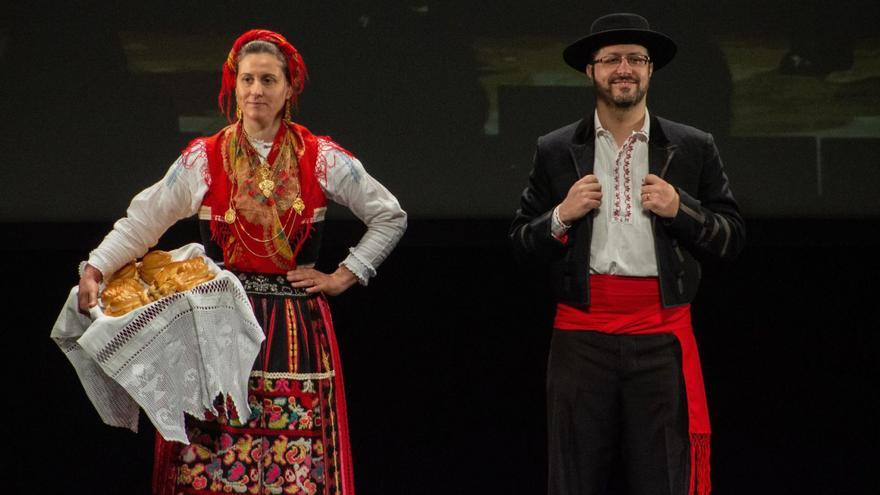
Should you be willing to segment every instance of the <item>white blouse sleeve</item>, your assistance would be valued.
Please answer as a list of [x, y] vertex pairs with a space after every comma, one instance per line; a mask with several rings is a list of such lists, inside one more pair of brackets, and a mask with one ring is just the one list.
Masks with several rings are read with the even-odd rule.
[[204, 141], [197, 141], [172, 164], [163, 179], [136, 195], [127, 209], [126, 216], [118, 220], [99, 246], [90, 253], [88, 263], [101, 271], [103, 275], [108, 276], [127, 263], [142, 256], [157, 243], [162, 234], [177, 221], [194, 215], [198, 210], [208, 187], [205, 177], [207, 172], [207, 158]]
[[376, 269], [388, 255], [401, 238], [407, 226], [407, 214], [400, 206], [396, 198], [380, 183], [367, 173], [360, 161], [323, 141], [319, 149], [318, 165], [324, 167], [322, 186], [329, 199], [347, 208], [367, 226], [367, 230], [355, 247], [350, 248], [348, 256], [340, 263], [354, 273], [361, 284], [366, 285], [369, 279], [376, 275]]

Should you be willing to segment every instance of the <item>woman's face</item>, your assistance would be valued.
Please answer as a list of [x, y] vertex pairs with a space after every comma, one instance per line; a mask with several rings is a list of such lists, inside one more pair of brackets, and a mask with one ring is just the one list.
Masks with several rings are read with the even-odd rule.
[[280, 118], [286, 102], [292, 95], [292, 89], [285, 77], [282, 64], [275, 55], [267, 53], [255, 53], [246, 55], [239, 60], [236, 84], [236, 100], [238, 108], [242, 110], [245, 119], [261, 125], [266, 126]]

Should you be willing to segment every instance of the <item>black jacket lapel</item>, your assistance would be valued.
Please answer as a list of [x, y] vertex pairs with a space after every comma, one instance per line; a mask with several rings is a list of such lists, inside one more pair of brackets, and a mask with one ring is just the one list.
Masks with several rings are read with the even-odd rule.
[[574, 137], [570, 146], [570, 153], [578, 178], [592, 174], [594, 169], [594, 156], [595, 152], [593, 134], [594, 133], [592, 117], [583, 119], [574, 134]]

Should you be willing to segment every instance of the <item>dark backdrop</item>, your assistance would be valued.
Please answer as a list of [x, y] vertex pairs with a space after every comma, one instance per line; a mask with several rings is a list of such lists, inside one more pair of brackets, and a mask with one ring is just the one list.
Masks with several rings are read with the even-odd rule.
[[[545, 478], [543, 378], [552, 308], [540, 270], [516, 267], [505, 241], [506, 221], [417, 220], [368, 288], [356, 288], [331, 301], [345, 369], [358, 492], [363, 494], [542, 493]], [[713, 424], [713, 480], [716, 494], [877, 494], [876, 460], [880, 406], [877, 378], [880, 358], [876, 311], [879, 221], [749, 220], [750, 244], [733, 264], [709, 266], [693, 311]], [[47, 336], [70, 287], [76, 283], [75, 265], [104, 234], [109, 223], [5, 225], [0, 259], [7, 286], [7, 376], [11, 385], [6, 403], [13, 463], [12, 485], [36, 493], [148, 494], [153, 428], [143, 420], [139, 435], [102, 425], [65, 357]], [[330, 227], [321, 265], [330, 269], [362, 231], [355, 223], [338, 222]], [[197, 238], [195, 224], [183, 222], [167, 234], [159, 246], [174, 247]]]
[[[257, 25], [285, 33], [302, 52], [311, 73], [296, 119], [318, 133], [326, 133], [362, 158], [368, 169], [393, 190], [414, 218], [508, 218], [524, 182], [536, 137], [591, 113], [591, 97], [580, 76], [563, 64], [559, 53], [564, 44], [585, 34], [592, 19], [613, 10], [639, 11], [680, 44], [675, 61], [655, 74], [648, 97], [650, 111], [713, 132], [744, 212], [751, 217], [854, 218], [880, 215], [874, 187], [880, 183], [880, 57], [880, 3], [870, 0], [848, 0], [834, 4], [811, 0], [792, 8], [787, 2], [607, 1], [367, 0], [259, 2], [121, 2], [37, 0], [12, 4], [0, 19], [0, 141], [4, 151], [0, 171], [0, 221], [113, 221], [136, 192], [156, 181], [192, 137], [218, 129], [216, 105], [220, 68], [236, 35]], [[786, 51], [830, 66], [814, 74], [782, 73]], [[482, 83], [502, 78], [489, 92]], [[536, 60], [529, 52], [547, 53]]]
[[[0, 261], [6, 302], [7, 448], [5, 487], [15, 493], [147, 494], [151, 467], [152, 427], [143, 421], [139, 435], [102, 425], [68, 363], [47, 336], [70, 287], [76, 283], [76, 266], [100, 240], [135, 192], [158, 178], [192, 135], [180, 129], [178, 116], [212, 105], [219, 79], [217, 73], [180, 73], [148, 77], [130, 73], [119, 39], [119, 31], [225, 33], [230, 43], [236, 34], [257, 24], [283, 31], [304, 51], [313, 80], [304, 96], [301, 121], [352, 148], [412, 213], [410, 230], [367, 289], [358, 287], [331, 301], [343, 352], [358, 489], [361, 494], [542, 493], [545, 479], [543, 377], [552, 308], [541, 269], [515, 266], [504, 236], [524, 182], [535, 136], [589, 112], [587, 90], [513, 86], [500, 93], [499, 134], [482, 133], [488, 104], [476, 81], [480, 73], [470, 50], [474, 36], [511, 36], [562, 32], [573, 39], [585, 31], [590, 19], [619, 5], [608, 2], [447, 2], [426, 19], [405, 2], [287, 2], [280, 6], [230, 0], [203, 6], [165, 2], [109, 6], [90, 1], [50, 7], [17, 3], [1, 21], [0, 145]], [[652, 89], [652, 109], [714, 131], [748, 221], [749, 245], [732, 264], [709, 266], [694, 311], [715, 434], [713, 448], [715, 494], [877, 494], [879, 344], [876, 312], [880, 210], [876, 197], [880, 146], [874, 137], [730, 136], [729, 74], [707, 32], [740, 33], [746, 40], [783, 35], [795, 39], [808, 7], [790, 12], [770, 2], [720, 2], [709, 12], [694, 2], [671, 2], [666, 10], [641, 2], [624, 2], [699, 52], [681, 56], [707, 65], [683, 65]], [[339, 211], [334, 212], [320, 264], [332, 268], [363, 230]], [[877, 11], [875, 2], [855, 2], [838, 10], [858, 14], [848, 27], [858, 36], [870, 35]], [[197, 239], [195, 224], [186, 220], [167, 233], [159, 247], [172, 248]]]

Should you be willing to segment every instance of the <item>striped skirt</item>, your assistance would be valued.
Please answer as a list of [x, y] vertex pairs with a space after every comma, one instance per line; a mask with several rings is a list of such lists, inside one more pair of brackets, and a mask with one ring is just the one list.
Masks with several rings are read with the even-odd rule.
[[230, 403], [217, 405], [230, 412], [202, 421], [187, 417], [188, 445], [165, 441], [157, 435], [153, 481], [153, 495], [241, 493], [260, 494], [354, 495], [342, 372], [337, 345], [326, 299], [291, 287], [283, 275], [240, 273], [239, 277], [249, 296], [257, 319], [265, 332], [266, 338], [249, 380], [249, 417], [241, 417]]

